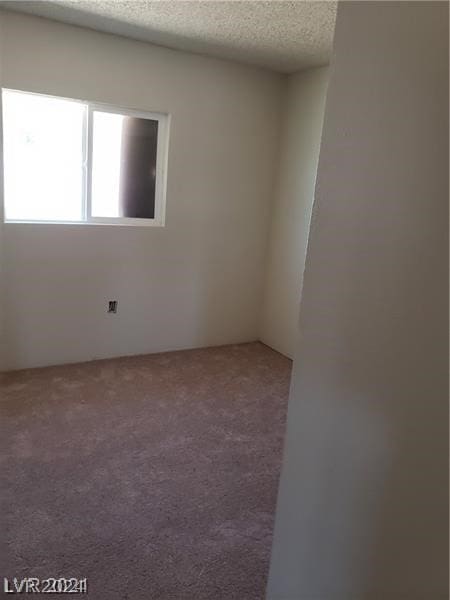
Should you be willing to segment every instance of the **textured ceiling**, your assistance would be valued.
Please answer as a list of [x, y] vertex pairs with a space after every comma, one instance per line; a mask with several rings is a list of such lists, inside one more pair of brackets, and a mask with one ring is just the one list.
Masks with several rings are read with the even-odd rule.
[[163, 0], [157, 1], [135, 0], [57, 0], [52, 2], [40, 1], [0, 2], [0, 6], [12, 10], [30, 13], [69, 23], [118, 34], [168, 47], [240, 61], [287, 73], [313, 66], [328, 64], [331, 53], [337, 2], [307, 1], [259, 1]]

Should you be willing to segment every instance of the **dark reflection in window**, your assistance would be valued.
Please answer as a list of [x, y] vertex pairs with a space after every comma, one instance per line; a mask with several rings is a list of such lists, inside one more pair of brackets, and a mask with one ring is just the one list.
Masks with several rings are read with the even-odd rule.
[[123, 117], [120, 165], [119, 204], [119, 213], [121, 217], [151, 219], [155, 217], [155, 193], [158, 125], [158, 121], [133, 117]]

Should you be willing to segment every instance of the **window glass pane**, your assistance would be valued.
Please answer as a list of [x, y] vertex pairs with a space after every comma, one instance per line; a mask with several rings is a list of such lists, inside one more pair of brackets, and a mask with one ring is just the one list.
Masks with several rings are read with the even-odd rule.
[[93, 217], [122, 217], [151, 219], [155, 217], [155, 194], [158, 121], [98, 111], [93, 111], [93, 148], [91, 210]]
[[11, 220], [82, 220], [83, 176], [82, 168], [83, 160], [83, 116], [85, 108], [82, 103], [30, 94], [4, 90], [3, 95], [4, 174], [5, 198], [5, 218]]

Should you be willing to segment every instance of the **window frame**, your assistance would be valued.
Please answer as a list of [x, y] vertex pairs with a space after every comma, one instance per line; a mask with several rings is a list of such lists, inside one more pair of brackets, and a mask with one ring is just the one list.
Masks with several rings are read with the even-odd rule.
[[[122, 106], [99, 102], [9, 88], [1, 87], [2, 98], [4, 92], [13, 92], [73, 102], [83, 105], [84, 109], [82, 125], [82, 159], [80, 167], [82, 171], [82, 195], [80, 199], [83, 220], [58, 220], [6, 219], [5, 177], [4, 166], [4, 152], [2, 152], [1, 161], [3, 188], [2, 192], [3, 220], [4, 224], [82, 225], [163, 227], [165, 222], [167, 187], [167, 172], [169, 143], [170, 117], [169, 113], [145, 111]], [[93, 115], [95, 111], [158, 121], [155, 197], [155, 218], [107, 217], [93, 217], [91, 213], [92, 181], [93, 151]], [[3, 146], [3, 109], [0, 116], [1, 130], [1, 140]]]

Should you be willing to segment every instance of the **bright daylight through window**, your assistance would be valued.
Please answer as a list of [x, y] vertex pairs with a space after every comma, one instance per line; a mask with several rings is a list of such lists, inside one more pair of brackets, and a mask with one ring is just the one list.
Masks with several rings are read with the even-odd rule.
[[3, 90], [4, 200], [5, 221], [66, 222], [113, 224], [163, 225], [165, 196], [168, 131], [168, 116], [160, 113], [145, 113], [61, 98], [7, 90]]

